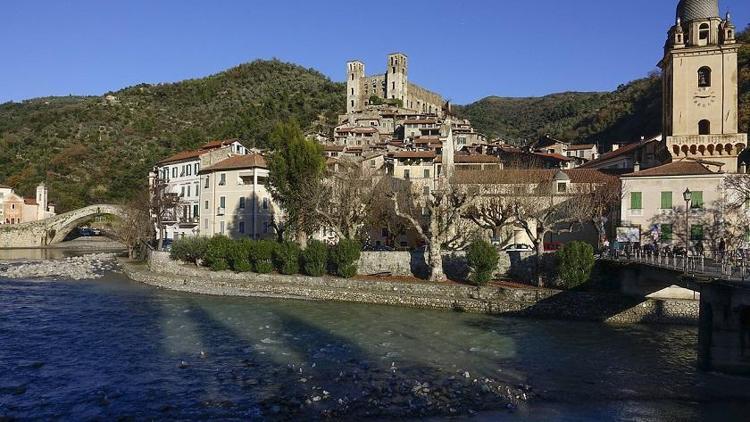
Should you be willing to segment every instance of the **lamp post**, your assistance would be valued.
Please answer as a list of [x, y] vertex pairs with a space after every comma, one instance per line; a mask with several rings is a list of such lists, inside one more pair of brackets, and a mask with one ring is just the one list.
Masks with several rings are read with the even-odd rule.
[[689, 218], [690, 206], [692, 199], [692, 193], [688, 187], [683, 194], [683, 197], [685, 201], [686, 207], [686, 214], [685, 218], [686, 224], [686, 233], [685, 250], [686, 260], [687, 258], [690, 242], [690, 234]]

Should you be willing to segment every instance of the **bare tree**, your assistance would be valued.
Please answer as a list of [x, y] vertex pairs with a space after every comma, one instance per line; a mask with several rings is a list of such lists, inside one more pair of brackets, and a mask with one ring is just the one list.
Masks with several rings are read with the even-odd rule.
[[148, 191], [143, 191], [130, 201], [124, 205], [123, 215], [121, 215], [119, 219], [115, 219], [112, 225], [112, 233], [115, 238], [127, 246], [129, 258], [133, 259], [138, 258], [144, 258], [145, 252], [145, 245], [149, 243], [154, 237], [154, 227], [151, 216], [151, 203]]
[[342, 159], [336, 169], [329, 171], [323, 183], [323, 188], [316, 208], [324, 224], [333, 229], [340, 238], [353, 239], [358, 235], [368, 219], [368, 215], [376, 198], [376, 185], [380, 175], [364, 169], [360, 162], [354, 160]]
[[392, 201], [394, 213], [409, 223], [427, 247], [427, 258], [430, 269], [430, 281], [445, 281], [446, 277], [443, 270], [442, 259], [442, 249], [449, 242], [455, 242], [457, 237], [462, 235], [457, 231], [457, 223], [467, 208], [471, 206], [472, 195], [470, 190], [457, 188], [446, 179], [438, 179], [436, 188], [426, 195], [415, 189], [411, 182], [390, 178], [392, 186]]
[[493, 239], [502, 239], [501, 244], [505, 243], [511, 238], [507, 234], [506, 228], [513, 226], [515, 217], [513, 203], [509, 198], [508, 186], [496, 184], [481, 184], [476, 189], [476, 200], [467, 208], [462, 217], [471, 221], [479, 227], [491, 232]]
[[168, 184], [157, 175], [151, 179], [149, 190], [149, 208], [152, 219], [158, 233], [158, 249], [162, 249], [166, 230], [166, 223], [170, 221], [176, 221], [178, 209], [180, 204], [180, 197], [175, 193], [169, 192], [168, 188]]
[[513, 196], [513, 212], [515, 219], [515, 224], [524, 231], [534, 245], [537, 258], [537, 273], [538, 283], [541, 288], [544, 284], [541, 269], [544, 253], [544, 240], [547, 235], [553, 233], [557, 234], [576, 231], [581, 228], [584, 222], [591, 220], [593, 213], [592, 208], [592, 202], [587, 195], [580, 195], [575, 192], [559, 192], [556, 184], [548, 180], [544, 180], [527, 186], [532, 188], [527, 192]]

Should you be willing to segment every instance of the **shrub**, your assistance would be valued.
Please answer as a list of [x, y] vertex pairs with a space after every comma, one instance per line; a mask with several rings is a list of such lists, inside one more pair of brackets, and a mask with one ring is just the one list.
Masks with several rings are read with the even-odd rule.
[[308, 275], [317, 277], [325, 275], [326, 270], [327, 261], [328, 255], [328, 248], [324, 243], [316, 240], [309, 241], [308, 248], [302, 251], [303, 270]]
[[299, 272], [300, 248], [297, 244], [293, 242], [287, 241], [277, 244], [273, 254], [273, 258], [276, 269], [279, 273], [287, 275], [296, 274]]
[[212, 237], [208, 242], [207, 248], [205, 256], [204, 264], [209, 267], [214, 271], [220, 271], [230, 269], [229, 263], [227, 258], [230, 250], [232, 248], [233, 244], [232, 240], [225, 236], [220, 236]]
[[338, 244], [333, 247], [330, 253], [330, 260], [336, 275], [346, 278], [351, 278], [357, 274], [357, 262], [360, 256], [361, 245], [356, 241], [348, 239], [342, 239]]
[[477, 285], [483, 285], [491, 280], [497, 267], [499, 258], [496, 248], [488, 242], [483, 240], [475, 240], [470, 245], [467, 252], [467, 261], [471, 271], [470, 280]]
[[199, 261], [204, 259], [209, 243], [209, 239], [205, 237], [188, 237], [184, 238], [178, 239], [172, 244], [170, 255], [172, 259], [193, 263], [197, 265]]
[[234, 241], [229, 251], [227, 258], [229, 264], [232, 270], [238, 272], [247, 272], [252, 271], [252, 265], [250, 259], [254, 242], [248, 239], [242, 239], [244, 240]]
[[264, 274], [272, 272], [274, 268], [273, 262], [273, 258], [277, 243], [265, 240], [255, 242], [251, 252], [251, 259], [255, 272]]
[[589, 281], [595, 262], [593, 247], [587, 243], [578, 241], [574, 241], [565, 245], [558, 253], [559, 263], [559, 270], [560, 276], [566, 288], [575, 288]]

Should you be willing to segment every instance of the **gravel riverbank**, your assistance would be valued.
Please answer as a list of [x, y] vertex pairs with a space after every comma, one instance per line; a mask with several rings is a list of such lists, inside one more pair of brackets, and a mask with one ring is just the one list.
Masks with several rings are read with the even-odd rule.
[[54, 260], [45, 260], [0, 264], [0, 278], [17, 279], [65, 279], [74, 280], [97, 279], [102, 277], [104, 273], [114, 270], [118, 266], [115, 253], [97, 253]]

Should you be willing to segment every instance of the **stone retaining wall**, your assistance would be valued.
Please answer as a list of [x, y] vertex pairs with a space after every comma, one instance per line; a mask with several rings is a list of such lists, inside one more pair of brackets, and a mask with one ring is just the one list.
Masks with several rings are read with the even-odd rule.
[[[358, 274], [367, 275], [389, 273], [396, 276], [412, 276], [425, 277], [429, 272], [425, 251], [395, 251], [391, 252], [371, 251], [363, 251], [358, 264]], [[469, 272], [465, 252], [461, 251], [443, 253], [443, 264], [444, 272], [452, 279], [465, 279]], [[508, 253], [500, 252], [496, 275], [507, 275], [511, 270], [511, 258]], [[519, 258], [516, 265], [523, 265]]]
[[398, 282], [346, 279], [328, 277], [288, 276], [269, 274], [214, 272], [188, 264], [173, 262], [165, 252], [154, 252], [151, 257], [149, 267], [125, 264], [126, 272], [132, 279], [163, 288], [203, 294], [237, 296], [278, 297], [311, 300], [341, 301], [438, 309], [446, 309], [502, 315], [571, 320], [597, 321], [623, 324], [644, 323], [696, 324], [698, 319], [699, 302], [688, 300], [663, 300], [630, 297], [619, 294], [562, 291], [547, 289], [490, 286], [478, 287], [454, 283]]

